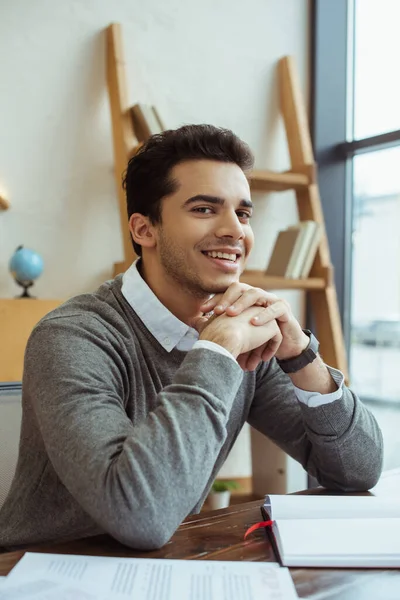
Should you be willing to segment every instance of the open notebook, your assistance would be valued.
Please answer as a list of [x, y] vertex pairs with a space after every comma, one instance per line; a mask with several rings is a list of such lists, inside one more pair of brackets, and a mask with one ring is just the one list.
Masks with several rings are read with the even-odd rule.
[[371, 496], [298, 496], [268, 495], [261, 510], [265, 518], [274, 521], [269, 533], [282, 565], [290, 567], [387, 567], [400, 568], [400, 498], [379, 498]]

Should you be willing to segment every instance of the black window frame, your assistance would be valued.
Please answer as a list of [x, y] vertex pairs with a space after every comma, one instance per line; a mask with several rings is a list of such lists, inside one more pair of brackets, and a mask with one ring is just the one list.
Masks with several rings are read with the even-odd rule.
[[344, 336], [348, 356], [350, 356], [351, 309], [351, 268], [352, 200], [352, 178], [353, 159], [355, 155], [400, 145], [400, 129], [362, 139], [353, 139], [352, 112], [348, 107], [352, 107], [354, 91], [353, 73], [354, 59], [352, 45], [354, 41], [354, 14], [355, 0], [312, 0], [311, 9], [312, 36], [311, 43], [311, 133], [318, 170], [320, 191], [332, 261]]

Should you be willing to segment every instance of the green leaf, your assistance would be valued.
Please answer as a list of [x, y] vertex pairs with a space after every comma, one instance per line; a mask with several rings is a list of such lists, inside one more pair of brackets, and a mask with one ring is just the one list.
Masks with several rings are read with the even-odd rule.
[[215, 492], [220, 492], [227, 491], [235, 489], [239, 489], [239, 484], [235, 481], [231, 481], [215, 480], [212, 485], [212, 491]]

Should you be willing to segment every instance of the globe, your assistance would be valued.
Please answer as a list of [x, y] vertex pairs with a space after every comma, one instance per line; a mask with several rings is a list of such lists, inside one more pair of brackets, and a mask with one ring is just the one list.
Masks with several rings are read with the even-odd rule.
[[32, 297], [28, 292], [28, 288], [32, 286], [34, 282], [43, 272], [44, 265], [42, 257], [36, 252], [30, 249], [19, 246], [11, 258], [9, 264], [9, 269], [13, 277], [18, 285], [22, 286], [24, 290], [21, 297]]

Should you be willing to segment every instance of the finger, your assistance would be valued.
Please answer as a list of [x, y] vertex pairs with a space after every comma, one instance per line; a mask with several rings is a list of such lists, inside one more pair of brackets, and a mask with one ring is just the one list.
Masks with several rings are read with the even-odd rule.
[[241, 354], [237, 357], [237, 361], [242, 370], [246, 371], [247, 369], [246, 367], [248, 358], [251, 353], [252, 352], [246, 352]]
[[248, 357], [246, 367], [248, 371], [254, 371], [262, 361], [262, 355], [264, 351], [265, 347], [269, 344], [264, 344], [264, 345], [257, 348], [252, 351]]
[[270, 340], [269, 341], [266, 345], [264, 350], [262, 354], [262, 360], [265, 362], [271, 360], [278, 350], [282, 342], [283, 338], [282, 334], [280, 332]]
[[193, 324], [193, 326], [198, 332], [200, 334], [208, 323], [209, 323], [209, 318], [205, 317], [199, 317]]
[[255, 315], [251, 319], [251, 323], [255, 325], [261, 325], [265, 324], [274, 319], [281, 322], [288, 322], [292, 315], [289, 305], [283, 300], [278, 300], [278, 301], [268, 306]]
[[265, 292], [257, 288], [251, 288], [244, 291], [239, 298], [237, 298], [230, 303], [226, 308], [225, 312], [230, 316], [235, 316], [239, 314], [244, 310], [256, 304], [264, 306], [268, 305], [265, 296]]
[[271, 359], [279, 348], [282, 338], [280, 330], [278, 330], [275, 337], [257, 348], [242, 354], [238, 357], [237, 361], [244, 371], [254, 371], [260, 363]]
[[251, 288], [243, 293], [241, 297], [231, 306], [227, 307], [226, 312], [230, 316], [235, 316], [239, 314], [244, 310], [252, 306], [262, 306], [266, 307], [270, 304], [274, 303], [278, 300], [277, 296], [271, 293], [265, 291], [259, 288]]
[[200, 306], [200, 310], [204, 313], [209, 312], [214, 309], [215, 306], [219, 304], [223, 296], [223, 293], [218, 293], [220, 294], [216, 294], [210, 298]]
[[236, 283], [231, 284], [219, 300], [214, 306], [214, 311], [218, 314], [225, 312], [225, 310], [239, 299], [242, 295], [250, 286], [239, 282], [234, 282]]

